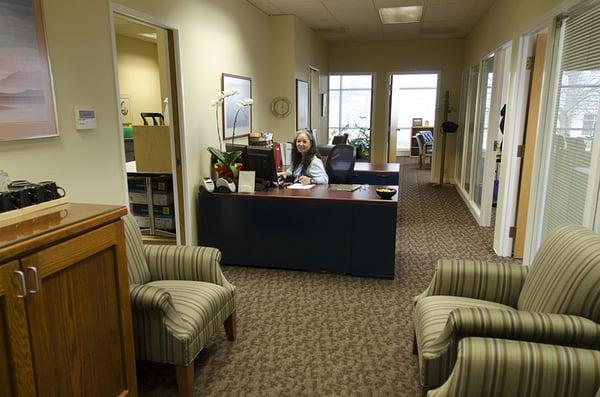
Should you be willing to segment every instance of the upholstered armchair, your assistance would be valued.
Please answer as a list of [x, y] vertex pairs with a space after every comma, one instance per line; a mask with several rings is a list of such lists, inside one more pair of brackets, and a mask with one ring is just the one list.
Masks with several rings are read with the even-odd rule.
[[191, 396], [193, 392], [194, 374], [194, 359], [223, 323], [229, 340], [235, 340], [235, 287], [226, 280], [220, 269], [221, 252], [217, 249], [205, 247], [150, 245], [144, 246], [139, 228], [132, 215], [123, 216], [125, 227], [126, 249], [129, 274], [129, 286], [132, 310], [136, 359], [172, 364], [176, 366], [177, 378], [180, 396]]
[[518, 265], [469, 260], [440, 260], [428, 289], [416, 298], [413, 316], [415, 331], [415, 351], [419, 356], [420, 378], [421, 385], [426, 388], [435, 388], [444, 383], [452, 371], [456, 360], [458, 343], [462, 338], [470, 336], [487, 337], [543, 343], [600, 350], [600, 235], [580, 226], [563, 226], [552, 234], [543, 244], [530, 267]]
[[448, 380], [439, 388], [429, 391], [427, 397], [507, 397], [511, 396], [528, 397], [569, 397], [573, 396], [584, 397], [594, 397], [600, 390], [600, 351], [548, 344], [491, 338], [467, 337], [459, 341], [456, 362]]

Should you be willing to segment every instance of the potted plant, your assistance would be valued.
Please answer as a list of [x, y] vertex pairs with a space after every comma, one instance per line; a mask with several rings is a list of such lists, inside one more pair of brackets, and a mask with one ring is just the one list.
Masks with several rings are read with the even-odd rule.
[[242, 168], [242, 163], [236, 162], [242, 154], [242, 151], [227, 152], [223, 152], [220, 150], [213, 147], [208, 147], [208, 150], [211, 154], [216, 160], [213, 165], [218, 177], [229, 178], [227, 179], [233, 180], [237, 179], [239, 172]]
[[[225, 90], [218, 94], [217, 98], [210, 103], [215, 108], [217, 132], [219, 143], [219, 148], [209, 147], [207, 149], [211, 155], [211, 166], [216, 172], [218, 178], [227, 178], [231, 180], [236, 180], [243, 165], [237, 161], [242, 154], [241, 150], [230, 152], [223, 151], [223, 143], [221, 137], [219, 119], [219, 108], [222, 106], [224, 99], [230, 96], [235, 95], [240, 92], [234, 89], [232, 90]], [[232, 144], [235, 137], [235, 129], [238, 115], [241, 109], [252, 104], [252, 99], [246, 98], [238, 102], [239, 109], [236, 113], [233, 126], [233, 131]]]

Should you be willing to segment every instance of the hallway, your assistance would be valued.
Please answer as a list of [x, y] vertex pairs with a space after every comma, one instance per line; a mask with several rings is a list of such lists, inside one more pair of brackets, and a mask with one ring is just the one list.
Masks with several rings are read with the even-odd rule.
[[[431, 278], [435, 262], [439, 258], [466, 258], [495, 259], [492, 249], [493, 228], [480, 228], [453, 187], [436, 188], [429, 184], [429, 170], [419, 170], [417, 158], [402, 160], [400, 175], [400, 190], [396, 244], [396, 280], [370, 279], [331, 274], [254, 268], [223, 266], [228, 281], [236, 285], [238, 294], [238, 339], [233, 343], [226, 340], [224, 331], [219, 333], [196, 360], [196, 387], [198, 396], [299, 396], [327, 395], [332, 396], [419, 396], [420, 392], [417, 377], [417, 359], [412, 354], [412, 297], [423, 291]], [[177, 396], [174, 367], [138, 362], [139, 386], [141, 396]]]

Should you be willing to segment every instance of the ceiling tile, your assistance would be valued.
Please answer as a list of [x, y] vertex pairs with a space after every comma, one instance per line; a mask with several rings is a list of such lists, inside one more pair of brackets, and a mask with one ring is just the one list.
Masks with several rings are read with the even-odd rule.
[[353, 40], [352, 36], [347, 33], [324, 33], [320, 35], [328, 41], [333, 42], [344, 42], [353, 41]]
[[418, 34], [420, 31], [420, 24], [415, 23], [413, 24], [401, 24], [385, 25], [381, 26], [384, 33], [395, 33], [414, 34]]
[[423, 22], [437, 21], [460, 20], [466, 15], [472, 13], [473, 3], [454, 3], [456, 4], [436, 5], [428, 5], [424, 7], [423, 14]]
[[274, 5], [268, 0], [255, 0], [251, 1], [249, 0], [252, 4], [262, 11], [268, 15], [278, 15], [282, 14], [282, 12], [278, 7]]
[[346, 26], [344, 27], [346, 31], [346, 32], [353, 33], [366, 33], [364, 34], [373, 33], [381, 33], [382, 31], [382, 25], [349, 25], [351, 26]]
[[423, 0], [373, 0], [374, 5], [377, 9], [382, 8], [387, 8], [404, 6], [408, 6], [423, 5]]
[[377, 11], [373, 9], [374, 10], [352, 10], [336, 11], [332, 11], [333, 16], [344, 25], [365, 24], [379, 24], [380, 20], [379, 15]]
[[341, 23], [331, 16], [319, 16], [317, 17], [307, 18], [302, 20], [310, 27], [313, 28], [340, 27]]
[[323, 0], [323, 4], [330, 10], [357, 10], [374, 9], [372, 0]]
[[[487, 11], [491, 7], [495, 0], [246, 0], [269, 15], [279, 15], [286, 14], [295, 15], [327, 41], [340, 42], [382, 40], [403, 40], [423, 38], [464, 37], [469, 33], [477, 22]], [[421, 23], [382, 25], [379, 17], [378, 8], [423, 5], [423, 17]], [[346, 32], [339, 32], [342, 28]]]

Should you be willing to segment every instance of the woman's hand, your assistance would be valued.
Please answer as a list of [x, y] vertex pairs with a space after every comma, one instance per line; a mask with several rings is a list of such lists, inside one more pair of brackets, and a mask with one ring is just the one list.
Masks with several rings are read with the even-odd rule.
[[313, 179], [307, 176], [300, 176], [298, 180], [299, 183], [304, 184], [311, 184]]
[[277, 172], [277, 176], [281, 178], [284, 178], [284, 180], [287, 176], [287, 172], [285, 171], [281, 172]]

